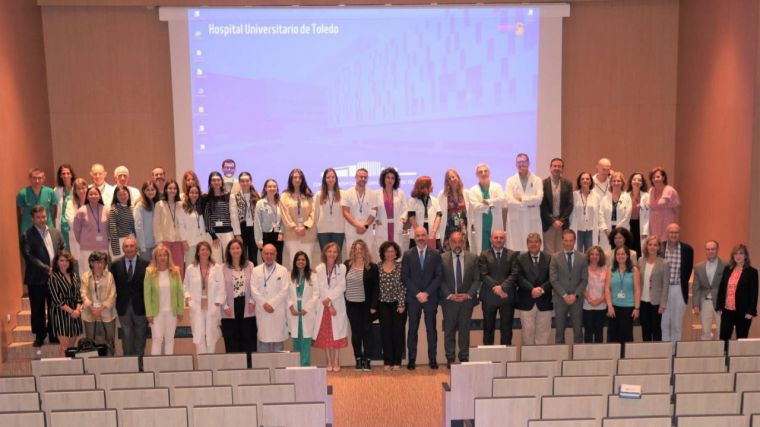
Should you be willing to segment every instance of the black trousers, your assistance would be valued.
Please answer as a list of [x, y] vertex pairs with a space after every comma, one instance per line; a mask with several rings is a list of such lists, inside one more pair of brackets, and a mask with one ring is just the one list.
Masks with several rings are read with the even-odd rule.
[[483, 345], [493, 345], [495, 340], [495, 326], [497, 312], [499, 315], [500, 345], [511, 345], [513, 333], [514, 307], [512, 303], [505, 303], [497, 305], [483, 300]]
[[380, 321], [381, 335], [383, 353], [384, 365], [395, 366], [400, 366], [402, 361], [405, 341], [404, 335], [407, 315], [406, 310], [402, 313], [398, 313], [398, 303], [388, 303], [380, 302], [378, 306], [378, 312]]
[[222, 319], [221, 324], [222, 333], [225, 345], [225, 349], [226, 353], [235, 353], [244, 352], [249, 353], [257, 351], [257, 331], [256, 318], [252, 316], [245, 319], [244, 315], [246, 302], [244, 296], [234, 298], [234, 319]]
[[272, 244], [276, 247], [277, 251], [277, 263], [282, 264], [284, 244], [284, 241], [278, 241], [278, 237], [279, 233], [275, 232], [262, 232], [262, 240], [264, 245], [268, 244]]
[[444, 345], [446, 360], [453, 363], [457, 354], [456, 350], [457, 339], [459, 343], [459, 350], [458, 355], [460, 362], [469, 360], [469, 349], [470, 327], [474, 305], [472, 300], [467, 300], [462, 302], [458, 302], [447, 300], [442, 300], [443, 323], [444, 331]]
[[606, 318], [607, 310], [603, 309], [604, 310], [583, 310], [583, 317], [584, 339], [584, 343], [600, 343], [604, 342], [603, 334], [603, 330]]
[[370, 305], [367, 301], [363, 302], [356, 302], [346, 301], [346, 309], [347, 315], [351, 329], [351, 340], [355, 358], [365, 359], [365, 352], [369, 347], [370, 332], [372, 320], [370, 310]]
[[31, 319], [31, 325], [32, 333], [36, 335], [36, 340], [44, 340], [47, 335], [51, 341], [55, 338], [52, 328], [52, 323], [46, 314], [50, 312], [50, 308], [52, 303], [47, 283], [28, 285], [28, 294], [30, 303]]
[[625, 307], [613, 306], [615, 311], [615, 317], [610, 319], [608, 331], [608, 342], [615, 342], [624, 343], [633, 341], [633, 320], [632, 315], [633, 311], [633, 307]]
[[662, 337], [661, 320], [662, 316], [658, 313], [659, 305], [654, 305], [648, 302], [641, 301], [640, 319], [643, 341], [647, 342], [650, 341], [662, 341]]
[[633, 237], [631, 244], [631, 249], [635, 250], [639, 258], [642, 256], [642, 247], [645, 242], [641, 242], [640, 223], [640, 219], [630, 219], [630, 231]]
[[244, 222], [240, 223], [241, 231], [241, 236], [243, 243], [244, 255], [254, 266], [257, 265], [258, 247], [256, 244], [254, 234], [254, 226], [249, 226]]
[[417, 353], [418, 331], [421, 318], [424, 312], [424, 320], [427, 338], [429, 362], [436, 361], [437, 349], [437, 325], [436, 318], [438, 305], [436, 301], [429, 300], [424, 304], [419, 303], [415, 298], [413, 301], [408, 301], [407, 307], [409, 319], [409, 327], [407, 336], [408, 356], [409, 361], [415, 361]]
[[736, 330], [736, 339], [747, 338], [750, 330], [752, 319], [744, 319], [744, 314], [734, 311], [724, 309], [721, 314], [720, 336], [720, 340], [729, 341], [731, 338], [735, 327]]

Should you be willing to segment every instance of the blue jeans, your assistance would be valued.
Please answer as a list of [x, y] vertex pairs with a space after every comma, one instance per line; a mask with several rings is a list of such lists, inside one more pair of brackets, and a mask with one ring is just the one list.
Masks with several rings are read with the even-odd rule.
[[593, 233], [592, 229], [587, 231], [577, 231], [577, 250], [585, 254], [587, 250], [593, 246]]
[[325, 246], [329, 243], [336, 243], [340, 249], [339, 254], [342, 250], [342, 247], [344, 243], [345, 239], [345, 233], [335, 233], [329, 232], [331, 233], [318, 233], [317, 236], [318, 242], [320, 247], [320, 251], [324, 249]]

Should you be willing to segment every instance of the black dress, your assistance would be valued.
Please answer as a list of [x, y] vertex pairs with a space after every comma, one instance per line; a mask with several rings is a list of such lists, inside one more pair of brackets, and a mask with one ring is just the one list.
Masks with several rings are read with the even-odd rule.
[[67, 312], [61, 308], [62, 304], [74, 309], [82, 302], [80, 290], [80, 282], [78, 274], [72, 272], [68, 281], [64, 274], [60, 272], [56, 272], [49, 278], [49, 288], [51, 299], [53, 303], [50, 308], [50, 317], [54, 334], [55, 336], [76, 337], [82, 334], [83, 328], [81, 318], [74, 318]]

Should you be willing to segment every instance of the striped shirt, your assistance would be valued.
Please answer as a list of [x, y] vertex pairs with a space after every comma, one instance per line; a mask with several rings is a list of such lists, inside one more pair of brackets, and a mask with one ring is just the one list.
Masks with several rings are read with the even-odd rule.
[[224, 233], [233, 232], [230, 211], [230, 195], [226, 193], [220, 196], [214, 196], [207, 193], [204, 208], [204, 217], [206, 225], [206, 229], [213, 239], [216, 239], [216, 233]]
[[108, 233], [110, 246], [114, 256], [121, 256], [121, 248], [119, 244], [119, 239], [131, 235], [135, 235], [135, 224], [132, 207], [128, 205], [124, 205], [117, 203], [111, 206], [108, 216]]
[[365, 296], [364, 285], [363, 281], [364, 269], [351, 268], [347, 273], [346, 278], [346, 300], [350, 302], [364, 302], [366, 297]]

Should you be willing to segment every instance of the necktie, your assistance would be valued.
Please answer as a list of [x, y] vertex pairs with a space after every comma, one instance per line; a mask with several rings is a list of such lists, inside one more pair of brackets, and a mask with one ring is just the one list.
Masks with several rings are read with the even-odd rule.
[[537, 265], [538, 263], [539, 257], [537, 256], [532, 256], [534, 265]]
[[462, 266], [460, 260], [460, 254], [456, 254], [456, 261], [455, 282], [455, 293], [459, 293], [458, 291], [458, 287], [461, 286], [462, 282]]
[[130, 281], [132, 280], [134, 271], [133, 264], [133, 260], [128, 260], [128, 266], [127, 273], [129, 282]]
[[421, 269], [424, 269], [425, 253], [425, 251], [419, 251], [419, 255], [420, 265]]
[[572, 252], [567, 252], [566, 255], [568, 267], [569, 272], [570, 271], [572, 271]]
[[499, 261], [501, 257], [501, 251], [497, 251], [499, 252], [496, 252], [496, 257], [497, 261]]

